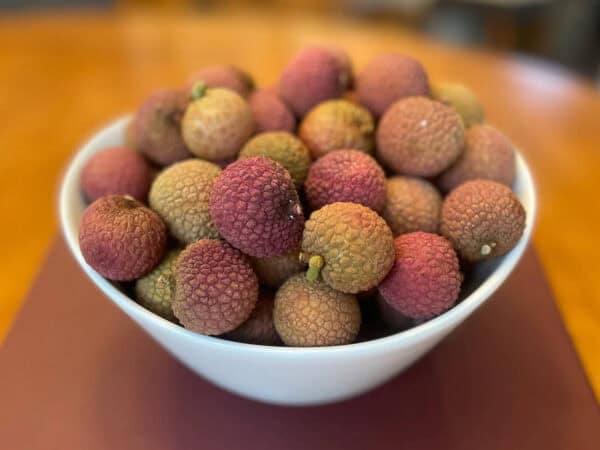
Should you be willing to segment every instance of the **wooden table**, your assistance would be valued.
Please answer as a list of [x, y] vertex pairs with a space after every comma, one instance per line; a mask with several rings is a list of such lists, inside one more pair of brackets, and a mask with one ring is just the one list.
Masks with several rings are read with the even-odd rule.
[[235, 12], [224, 15], [153, 15], [137, 13], [79, 13], [73, 14], [0, 16], [0, 230], [3, 256], [0, 260], [0, 335], [7, 328], [50, 241], [57, 231], [55, 202], [58, 178], [70, 155], [85, 138], [108, 121], [135, 108], [150, 90], [165, 86], [178, 86], [192, 70], [210, 63], [233, 62], [251, 71], [260, 85], [272, 83], [290, 54], [305, 43], [336, 42], [350, 51], [358, 68], [379, 51], [401, 51], [414, 55], [424, 63], [433, 78], [460, 80], [471, 86], [484, 103], [489, 121], [504, 130], [527, 157], [536, 175], [540, 201], [535, 242], [566, 323], [597, 393], [600, 394], [600, 260], [597, 253], [600, 247], [598, 196], [600, 192], [600, 95], [593, 86], [551, 65], [489, 52], [448, 47], [389, 25], [298, 15]]

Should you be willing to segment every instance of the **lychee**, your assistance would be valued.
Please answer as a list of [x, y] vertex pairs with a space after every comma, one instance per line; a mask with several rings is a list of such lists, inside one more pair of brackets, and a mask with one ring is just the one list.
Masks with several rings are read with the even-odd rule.
[[431, 92], [434, 99], [454, 108], [459, 113], [463, 120], [466, 127], [483, 122], [484, 116], [483, 109], [479, 101], [473, 92], [467, 87], [461, 84], [445, 82], [433, 82], [431, 88]]
[[93, 155], [86, 163], [81, 172], [81, 187], [87, 199], [93, 201], [105, 195], [116, 194], [130, 195], [140, 201], [146, 201], [153, 175], [152, 168], [138, 152], [125, 147], [111, 147]]
[[525, 227], [526, 213], [519, 200], [509, 187], [491, 180], [472, 180], [462, 184], [450, 192], [443, 201], [440, 230], [442, 235], [449, 239], [459, 255], [470, 262], [485, 259], [505, 254], [517, 244], [521, 237]]
[[394, 241], [391, 231], [383, 219], [374, 211], [364, 206], [353, 203], [340, 202], [327, 205], [312, 213], [305, 225], [302, 241], [303, 258], [309, 265], [307, 275], [311, 280], [317, 278], [320, 273], [324, 281], [333, 288], [342, 292], [355, 293], [367, 290], [379, 284], [391, 268], [394, 261]]
[[509, 139], [498, 130], [488, 125], [474, 125], [466, 131], [464, 150], [458, 160], [443, 173], [438, 180], [439, 186], [445, 191], [449, 191], [466, 181], [477, 179], [489, 179], [510, 186], [513, 182], [516, 175], [515, 154], [513, 146]]
[[275, 327], [279, 335], [287, 346], [322, 346], [348, 344], [354, 342], [359, 332], [361, 321], [360, 307], [355, 296], [337, 291], [320, 280], [310, 281], [302, 274], [297, 274], [284, 283], [276, 293], [274, 310], [273, 315]]
[[339, 150], [328, 154], [316, 161], [310, 168], [305, 185], [306, 198], [310, 207], [314, 209], [318, 209], [327, 204], [337, 202], [350, 202], [362, 204], [378, 212], [382, 211], [386, 203], [386, 183], [384, 171], [371, 156], [356, 150]]
[[173, 312], [184, 327], [202, 334], [218, 335], [235, 329], [248, 319], [256, 304], [258, 297], [258, 283], [257, 278], [245, 256], [225, 242], [220, 240], [202, 239], [188, 246], [178, 257], [175, 269], [175, 296], [172, 304]]
[[304, 221], [302, 209], [292, 178], [282, 165], [269, 158], [258, 156], [239, 160], [229, 165], [218, 177], [213, 186], [210, 198], [210, 209], [212, 220], [219, 232], [230, 244], [251, 256], [260, 257], [281, 255], [289, 252], [298, 246], [301, 238]]
[[296, 188], [300, 188], [303, 184], [307, 174], [311, 161], [310, 153], [301, 140], [292, 134], [287, 132], [280, 131], [278, 132], [267, 132], [256, 135], [246, 143], [240, 152], [239, 157], [241, 159], [257, 156], [263, 156], [268, 157], [281, 164], [289, 173], [294, 181]]
[[278, 256], [258, 258], [252, 258], [253, 266], [256, 273], [259, 279], [260, 284], [271, 288], [276, 289], [291, 276], [304, 270], [306, 264], [300, 260], [300, 249], [298, 248], [286, 254]]
[[285, 131], [293, 133], [296, 126], [296, 120], [293, 114], [289, 108], [283, 101], [276, 92], [263, 89], [251, 94], [248, 99], [248, 103], [252, 111], [255, 127], [255, 132], [259, 133], [269, 131]]
[[330, 100], [319, 104], [306, 115], [299, 128], [299, 136], [309, 149], [314, 159], [321, 157], [334, 150], [351, 148], [368, 153], [373, 151], [375, 126], [372, 116], [367, 110], [358, 105], [342, 99]]
[[214, 183], [221, 170], [216, 164], [197, 159], [190, 159], [172, 165], [163, 170], [156, 178], [152, 185], [149, 196], [149, 204], [161, 217], [166, 223], [171, 234], [181, 242], [190, 243], [203, 238], [218, 238], [218, 232], [210, 217], [209, 198]]
[[394, 266], [379, 286], [380, 293], [387, 304], [395, 310], [408, 317], [415, 319], [427, 319], [438, 315], [452, 306], [456, 301], [459, 295], [462, 278], [459, 268], [458, 258], [449, 241], [442, 237], [435, 234], [422, 232], [415, 232], [401, 235], [395, 239], [396, 256]]
[[387, 202], [383, 212], [383, 216], [395, 236], [406, 233], [417, 231], [422, 231], [435, 233], [438, 229], [441, 215], [442, 197], [435, 187], [429, 182], [423, 179], [403, 176], [393, 176], [387, 180]]
[[407, 175], [427, 177], [436, 176], [455, 162], [462, 152], [464, 144], [464, 126], [458, 113], [451, 108], [439, 102], [433, 101], [424, 97], [409, 97], [393, 104], [381, 118], [376, 136], [379, 159], [394, 172]]
[[190, 157], [190, 153], [181, 135], [181, 119], [189, 101], [189, 94], [183, 90], [165, 89], [151, 94], [144, 102], [133, 118], [128, 140], [133, 144], [134, 148], [155, 164], [164, 166]]
[[99, 198], [86, 208], [81, 219], [79, 234], [79, 244], [81, 252], [86, 262], [103, 277], [117, 281], [127, 281], [136, 279], [151, 271], [161, 260], [165, 251], [167, 238], [167, 233], [165, 225], [157, 214], [132, 197], [117, 195], [110, 195]]
[[240, 342], [264, 345], [281, 345], [281, 340], [275, 329], [273, 320], [274, 298], [273, 293], [266, 291], [260, 291], [258, 301], [249, 318], [238, 327], [225, 335], [229, 339]]
[[333, 45], [326, 45], [322, 47], [331, 54], [336, 60], [340, 69], [340, 80], [342, 85], [344, 89], [348, 89], [352, 87], [354, 80], [353, 65], [350, 57], [347, 51], [340, 47]]
[[344, 89], [344, 75], [336, 57], [329, 51], [320, 47], [305, 47], [297, 53], [283, 70], [279, 82], [279, 93], [285, 102], [289, 105], [296, 116], [301, 117], [317, 104], [326, 100], [339, 97]]
[[141, 278], [136, 281], [135, 288], [135, 295], [138, 302], [143, 306], [164, 318], [172, 321], [176, 320], [172, 310], [172, 300], [174, 295], [175, 285], [175, 277], [174, 279], [175, 266], [180, 250], [170, 250], [165, 256], [158, 266]]
[[243, 97], [248, 96], [254, 88], [254, 83], [250, 75], [246, 72], [237, 67], [230, 65], [217, 65], [203, 68], [195, 72], [189, 77], [187, 85], [190, 90], [195, 84], [202, 81], [208, 88], [225, 88], [233, 91]]
[[252, 135], [254, 126], [251, 109], [245, 100], [235, 92], [221, 88], [207, 89], [200, 83], [193, 89], [191, 102], [185, 111], [182, 122], [182, 128], [183, 138], [192, 153], [201, 158], [213, 161], [217, 161], [235, 157], [248, 138]]
[[356, 78], [355, 85], [358, 97], [361, 102], [374, 116], [379, 117], [396, 101], [406, 97], [415, 96], [425, 96], [429, 95], [428, 76], [421, 63], [411, 57], [395, 53], [386, 53], [373, 58]]

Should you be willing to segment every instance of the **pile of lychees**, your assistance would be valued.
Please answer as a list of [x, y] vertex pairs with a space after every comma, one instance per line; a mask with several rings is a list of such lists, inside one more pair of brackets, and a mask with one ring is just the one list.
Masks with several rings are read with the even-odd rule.
[[464, 270], [475, 262], [503, 255], [517, 244], [525, 227], [525, 211], [510, 187], [515, 177], [515, 156], [512, 144], [501, 132], [486, 123], [477, 97], [465, 86], [448, 83], [431, 84], [421, 63], [403, 54], [380, 54], [355, 75], [348, 55], [339, 48], [313, 46], [303, 49], [288, 63], [275, 87], [256, 89], [250, 75], [233, 66], [208, 67], [192, 75], [185, 87], [158, 91], [147, 98], [127, 126], [124, 146], [105, 149], [89, 159], [80, 176], [84, 195], [91, 203], [83, 214], [78, 241], [86, 262], [105, 278], [123, 283], [142, 306], [195, 332], [245, 342], [274, 345], [315, 346], [344, 344], [395, 331], [441, 314], [458, 301]]

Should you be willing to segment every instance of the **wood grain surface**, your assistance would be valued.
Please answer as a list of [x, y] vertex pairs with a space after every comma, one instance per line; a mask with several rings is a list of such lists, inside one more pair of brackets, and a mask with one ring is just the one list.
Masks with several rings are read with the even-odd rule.
[[[292, 52], [307, 43], [335, 43], [349, 50], [358, 69], [378, 52], [401, 51], [421, 59], [433, 79], [459, 80], [471, 86], [485, 105], [488, 121], [505, 131], [526, 156], [535, 173], [541, 203], [534, 240], [565, 321], [597, 394], [600, 394], [600, 261], [597, 253], [600, 248], [598, 196], [600, 192], [600, 95], [593, 86], [552, 65], [485, 51], [450, 47], [390, 25], [299, 14], [240, 12], [201, 14], [80, 11], [76, 13], [48, 14], [33, 13], [0, 16], [0, 233], [3, 242], [0, 263], [0, 337], [7, 329], [53, 235], [57, 232], [56, 193], [60, 174], [72, 153], [89, 135], [109, 121], [136, 108], [146, 94], [156, 88], [181, 85], [191, 71], [209, 63], [234, 62], [254, 74], [259, 85], [272, 84]], [[521, 301], [528, 301], [526, 290]]]

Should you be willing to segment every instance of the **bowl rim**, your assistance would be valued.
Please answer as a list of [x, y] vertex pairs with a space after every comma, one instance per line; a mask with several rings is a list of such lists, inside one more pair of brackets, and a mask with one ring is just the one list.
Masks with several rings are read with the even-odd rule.
[[290, 347], [255, 344], [231, 341], [214, 336], [202, 335], [165, 319], [147, 309], [125, 294], [91, 268], [84, 260], [78, 244], [78, 226], [70, 227], [71, 202], [74, 195], [82, 195], [79, 186], [79, 180], [82, 167], [88, 159], [106, 145], [100, 146], [99, 141], [118, 133], [123, 137], [125, 128], [132, 115], [126, 115], [115, 120], [98, 130], [77, 150], [68, 163], [60, 184], [58, 199], [59, 219], [63, 236], [72, 254], [83, 271], [107, 297], [128, 315], [139, 314], [165, 332], [177, 334], [186, 339], [230, 351], [255, 351], [272, 353], [280, 355], [320, 354], [385, 351], [391, 346], [398, 347], [409, 346], [429, 336], [453, 329], [465, 319], [493, 294], [512, 272], [519, 262], [530, 241], [535, 221], [537, 206], [537, 194], [531, 171], [519, 150], [515, 148], [516, 172], [522, 184], [522, 192], [529, 198], [525, 229], [521, 238], [515, 247], [505, 255], [493, 272], [472, 292], [460, 302], [438, 316], [405, 330], [386, 336], [365, 341], [333, 346], [311, 347]]

